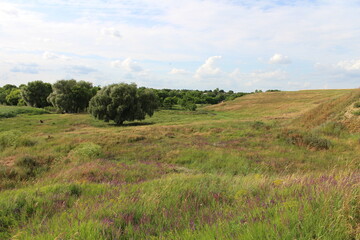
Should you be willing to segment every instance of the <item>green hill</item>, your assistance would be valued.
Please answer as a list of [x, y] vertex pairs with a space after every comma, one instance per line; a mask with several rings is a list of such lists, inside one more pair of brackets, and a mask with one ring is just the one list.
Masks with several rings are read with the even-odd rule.
[[358, 109], [355, 104], [360, 100], [359, 89], [343, 90], [315, 90], [292, 92], [273, 92], [252, 94], [213, 106], [204, 107], [194, 112], [175, 110], [162, 110], [142, 122], [128, 123], [120, 127], [97, 121], [87, 114], [48, 114], [38, 115], [24, 114], [8, 119], [0, 119], [0, 239], [333, 239], [360, 239], [360, 206], [359, 202], [360, 184], [360, 138]]

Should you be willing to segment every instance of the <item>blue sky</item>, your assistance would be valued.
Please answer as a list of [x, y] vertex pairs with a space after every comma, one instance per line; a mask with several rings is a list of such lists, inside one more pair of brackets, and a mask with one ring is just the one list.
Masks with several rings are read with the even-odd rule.
[[315, 0], [311, 1], [247, 0], [125, 0], [121, 1], [105, 0], [46, 0], [28, 1], [20, 0], [0, 1], [0, 86], [9, 83], [18, 85], [39, 79], [48, 82], [71, 78], [90, 81], [97, 85], [104, 85], [120, 82], [134, 82], [141, 86], [162, 88], [213, 89], [218, 87], [225, 90], [246, 91], [273, 89], [292, 90], [307, 89], [352, 88], [360, 87], [360, 0]]

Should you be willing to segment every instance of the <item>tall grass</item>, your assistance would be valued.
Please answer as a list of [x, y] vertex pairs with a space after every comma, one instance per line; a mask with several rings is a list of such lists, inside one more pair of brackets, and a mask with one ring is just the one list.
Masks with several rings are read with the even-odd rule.
[[[0, 132], [0, 239], [183, 239], [334, 239], [349, 240], [360, 239], [359, 224], [360, 220], [359, 209], [360, 184], [359, 173], [359, 133], [349, 128], [349, 121], [357, 122], [358, 118], [351, 115], [345, 122], [341, 117], [345, 109], [352, 109], [353, 95], [349, 96], [350, 90], [332, 90], [271, 93], [251, 95], [217, 106], [207, 107], [196, 114], [184, 111], [166, 110], [156, 112], [153, 118], [120, 127], [98, 121], [85, 114], [55, 114], [33, 115], [24, 114], [10, 119], [1, 119]], [[321, 105], [327, 102], [329, 106]]]
[[46, 110], [37, 108], [28, 107], [10, 106], [0, 106], [0, 119], [3, 118], [12, 118], [20, 114], [37, 115], [38, 115], [49, 113]]

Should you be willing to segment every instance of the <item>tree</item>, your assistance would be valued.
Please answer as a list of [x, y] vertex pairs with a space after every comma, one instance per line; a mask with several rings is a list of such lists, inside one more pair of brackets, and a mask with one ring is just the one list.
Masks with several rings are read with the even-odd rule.
[[7, 96], [5, 89], [1, 88], [0, 89], [0, 104], [6, 104], [6, 94]]
[[6, 103], [9, 105], [14, 105], [14, 106], [18, 105], [19, 101], [21, 98], [21, 96], [20, 89], [15, 88], [14, 87], [6, 97]]
[[146, 115], [152, 116], [158, 105], [158, 101], [157, 97], [153, 91], [149, 89], [137, 89], [136, 84], [131, 84], [121, 83], [119, 84], [113, 84], [105, 87], [97, 92], [97, 94], [90, 100], [89, 107], [89, 112], [96, 118], [108, 122], [112, 119], [117, 125], [121, 125], [125, 121], [144, 120]]
[[60, 111], [71, 113], [78, 113], [86, 110], [87, 106], [88, 108], [89, 100], [92, 98], [95, 91], [93, 89], [92, 83], [81, 81], [77, 82], [77, 81], [73, 79], [71, 80], [59, 80], [52, 86], [53, 92], [48, 96], [47, 101], [49, 102], [56, 108]]
[[173, 105], [175, 105], [177, 102], [177, 97], [166, 97], [163, 102], [163, 105], [165, 109], [172, 109]]
[[12, 89], [16, 89], [18, 88], [14, 85], [10, 84], [8, 84], [4, 85], [1, 89], [0, 87], [0, 104], [6, 104], [10, 105], [9, 104], [6, 99], [7, 95], [9, 95], [12, 90]]
[[188, 93], [184, 95], [183, 99], [182, 99], [179, 101], [181, 106], [185, 109], [187, 110], [194, 111], [196, 110], [197, 106], [195, 103], [195, 99], [194, 98], [191, 94]]
[[24, 100], [26, 104], [26, 105], [39, 108], [42, 108], [46, 106], [49, 106], [49, 103], [47, 101], [47, 97], [52, 93], [52, 89], [51, 84], [42, 82], [43, 81], [32, 81], [34, 82], [30, 82], [26, 85], [21, 88], [21, 95]]

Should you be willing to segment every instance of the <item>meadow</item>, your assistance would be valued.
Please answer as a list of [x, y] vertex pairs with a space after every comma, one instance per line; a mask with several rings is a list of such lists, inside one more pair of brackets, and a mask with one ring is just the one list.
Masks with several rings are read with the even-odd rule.
[[360, 89], [345, 90], [320, 90], [289, 92], [272, 92], [252, 94], [219, 104], [201, 107], [197, 111], [171, 110], [158, 110], [153, 117], [142, 121], [126, 122], [122, 127], [96, 120], [88, 114], [50, 114], [36, 109], [0, 106], [0, 239], [195, 239], [304, 239], [360, 240], [360, 140]]

